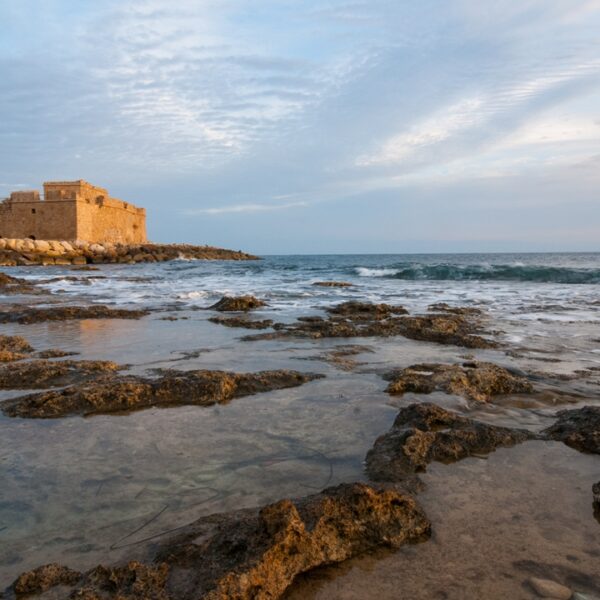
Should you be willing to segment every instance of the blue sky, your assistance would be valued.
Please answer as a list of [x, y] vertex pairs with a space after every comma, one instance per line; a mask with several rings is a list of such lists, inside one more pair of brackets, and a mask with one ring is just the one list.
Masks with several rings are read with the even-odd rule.
[[260, 253], [600, 250], [600, 0], [399, 1], [183, 0], [94, 0], [5, 0], [0, 5], [0, 197], [17, 188], [40, 188], [43, 180], [83, 178], [108, 188], [113, 195], [147, 207], [149, 236], [156, 241], [183, 241], [241, 248]]

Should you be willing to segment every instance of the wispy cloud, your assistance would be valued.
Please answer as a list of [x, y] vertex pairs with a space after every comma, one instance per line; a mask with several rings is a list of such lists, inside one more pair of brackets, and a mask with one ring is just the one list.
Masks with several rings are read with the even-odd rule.
[[[283, 247], [295, 237], [302, 246], [316, 231], [326, 244], [350, 231], [378, 242], [380, 224], [370, 221], [374, 205], [386, 207], [378, 222], [420, 223], [443, 217], [425, 204], [402, 211], [422, 190], [432, 190], [449, 205], [471, 198], [464, 214], [479, 211], [494, 193], [478, 193], [484, 181], [503, 191], [501, 203], [512, 219], [524, 202], [550, 203], [560, 190], [565, 202], [574, 200], [568, 184], [587, 200], [597, 182], [600, 87], [600, 6], [597, 0], [498, 0], [492, 4], [477, 0], [404, 2], [393, 0], [307, 0], [301, 3], [258, 0], [249, 8], [246, 0], [139, 0], [78, 3], [73, 0], [0, 2], [4, 36], [0, 40], [0, 181], [31, 181], [36, 188], [46, 179], [85, 177], [148, 206], [150, 234], [155, 238], [196, 240], [200, 235], [212, 235], [214, 243], [238, 245], [231, 219], [214, 219], [209, 232], [188, 215], [217, 216], [267, 213], [279, 227], [267, 229], [257, 218], [247, 243], [280, 237]], [[557, 179], [565, 184], [561, 187], [541, 184]], [[232, 203], [221, 207], [215, 198]]]
[[217, 215], [237, 213], [243, 213], [266, 212], [284, 210], [300, 207], [304, 207], [308, 206], [308, 202], [293, 202], [293, 203], [273, 205], [271, 204], [244, 204], [205, 208], [191, 209], [185, 211], [185, 215]]

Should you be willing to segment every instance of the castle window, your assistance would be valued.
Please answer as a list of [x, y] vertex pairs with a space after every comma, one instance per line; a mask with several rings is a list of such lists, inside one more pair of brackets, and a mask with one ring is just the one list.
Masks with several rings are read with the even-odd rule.
[[31, 209], [32, 214], [36, 214], [36, 209], [34, 208]]

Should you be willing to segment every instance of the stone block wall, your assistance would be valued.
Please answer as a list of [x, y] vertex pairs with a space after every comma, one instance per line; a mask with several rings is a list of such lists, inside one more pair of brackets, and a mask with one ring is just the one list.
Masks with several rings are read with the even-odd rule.
[[75, 202], [70, 201], [54, 202], [50, 203], [38, 200], [28, 200], [20, 199], [16, 202], [6, 201], [0, 204], [0, 237], [9, 238], [56, 239], [77, 239], [77, 219]]
[[0, 237], [17, 239], [28, 238], [50, 240], [56, 239], [75, 240], [84, 240], [89, 242], [144, 243], [147, 239], [146, 235], [145, 210], [123, 201], [110, 197], [106, 189], [94, 186], [82, 180], [77, 181], [44, 182], [44, 201], [40, 200], [38, 191], [13, 192], [9, 198], [0, 204]]

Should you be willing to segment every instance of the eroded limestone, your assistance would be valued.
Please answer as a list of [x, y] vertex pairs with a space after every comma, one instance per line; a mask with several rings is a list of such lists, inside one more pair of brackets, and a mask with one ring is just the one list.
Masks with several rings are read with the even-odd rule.
[[0, 389], [42, 389], [68, 385], [86, 380], [97, 379], [116, 372], [122, 367], [111, 361], [77, 361], [69, 360], [63, 361], [33, 360], [8, 366], [0, 367]]
[[557, 414], [558, 419], [553, 425], [547, 428], [542, 432], [547, 438], [563, 442], [567, 445], [582, 452], [600, 454], [600, 406], [585, 406], [581, 408], [559, 411]]
[[245, 312], [266, 306], [265, 302], [250, 295], [246, 295], [235, 297], [223, 296], [218, 302], [208, 308], [208, 309], [225, 312]]
[[537, 437], [529, 431], [493, 426], [464, 417], [430, 403], [410, 404], [400, 410], [390, 431], [378, 438], [366, 458], [366, 467], [369, 477], [375, 481], [400, 481], [421, 471], [425, 471], [428, 464], [433, 461], [448, 463], [454, 462], [475, 454], [487, 454], [499, 447], [508, 447]]
[[389, 394], [400, 395], [409, 392], [424, 394], [429, 394], [435, 391], [441, 391], [451, 394], [460, 395], [468, 399], [480, 402], [488, 402], [492, 396], [521, 393], [533, 393], [533, 385], [526, 379], [492, 363], [472, 361], [453, 365], [434, 363], [417, 364], [391, 373], [385, 376], [391, 382], [386, 389]]
[[308, 338], [312, 339], [329, 338], [380, 337], [401, 336], [416, 340], [427, 341], [473, 348], [495, 348], [497, 343], [481, 336], [481, 327], [479, 319], [469, 316], [451, 313], [445, 314], [409, 315], [404, 307], [385, 304], [373, 304], [365, 302], [350, 301], [339, 304], [327, 309], [328, 317], [315, 316], [301, 317], [294, 323], [275, 323], [272, 328], [276, 331], [242, 337], [244, 341], [293, 338]]
[[[430, 522], [413, 498], [394, 489], [356, 483], [337, 486], [299, 500], [285, 499], [264, 507], [205, 517], [186, 527], [182, 533], [159, 547], [152, 564], [134, 562], [114, 567], [99, 566], [83, 574], [73, 584], [74, 572], [66, 569], [56, 577], [57, 585], [67, 583], [64, 596], [71, 598], [129, 600], [148, 598], [159, 600], [273, 600], [280, 598], [298, 575], [322, 565], [338, 563], [379, 547], [395, 548], [426, 539], [430, 533]], [[12, 589], [32, 589], [32, 585], [22, 588], [24, 582], [38, 582], [40, 569], [21, 575]]]
[[76, 414], [89, 415], [139, 410], [153, 406], [199, 405], [204, 406], [228, 402], [232, 399], [268, 391], [299, 386], [322, 376], [287, 370], [264, 371], [256, 373], [236, 373], [221, 371], [197, 370], [193, 371], [168, 371], [157, 379], [128, 376], [114, 377], [109, 380], [75, 385], [63, 389], [36, 393], [3, 402], [1, 408], [6, 415], [14, 417], [37, 418], [53, 418]]
[[94, 305], [92, 306], [57, 306], [46, 308], [36, 308], [28, 307], [4, 312], [0, 312], [0, 323], [12, 323], [27, 324], [51, 321], [60, 321], [82, 319], [138, 319], [150, 313], [145, 309], [133, 309], [135, 310], [110, 308], [103, 305]]
[[10, 362], [24, 359], [34, 350], [27, 341], [26, 339], [20, 336], [14, 336], [0, 335], [0, 362]]
[[207, 319], [213, 323], [223, 325], [228, 327], [237, 328], [256, 329], [260, 330], [272, 327], [273, 323], [272, 319], [258, 320], [250, 319], [246, 317], [239, 317], [235, 316], [231, 317], [225, 317], [217, 316]]

